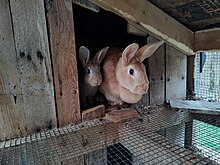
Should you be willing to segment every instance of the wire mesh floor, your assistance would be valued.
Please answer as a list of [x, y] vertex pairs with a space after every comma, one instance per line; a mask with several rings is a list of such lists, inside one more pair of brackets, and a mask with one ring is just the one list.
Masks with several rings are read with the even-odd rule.
[[[95, 165], [128, 165], [132, 164], [136, 165], [153, 164], [205, 164], [209, 165], [218, 163], [218, 159], [210, 159], [204, 156], [205, 154], [198, 153], [193, 147], [196, 147], [194, 143], [202, 145], [198, 143], [198, 138], [192, 138], [192, 147], [189, 149], [185, 149], [182, 144], [184, 140], [184, 136], [186, 128], [184, 123], [192, 118], [190, 114], [188, 117], [187, 113], [180, 111], [165, 110], [161, 109], [156, 109], [144, 111], [142, 113], [142, 118], [139, 120], [128, 121], [123, 123], [111, 123], [105, 119], [89, 121], [76, 125], [70, 125], [66, 127], [30, 135], [26, 137], [11, 140], [0, 143], [0, 164], [7, 164], [11, 165], [18, 164], [67, 164], [80, 165], [84, 164]], [[167, 132], [177, 125], [183, 125], [185, 129], [180, 129], [179, 133], [175, 137], [175, 131]], [[194, 128], [198, 132], [193, 133], [192, 136], [200, 134], [198, 130], [201, 130], [201, 128], [196, 129], [199, 125], [197, 122]], [[219, 154], [220, 144], [216, 144], [215, 156]], [[206, 130], [204, 126], [202, 130]]]

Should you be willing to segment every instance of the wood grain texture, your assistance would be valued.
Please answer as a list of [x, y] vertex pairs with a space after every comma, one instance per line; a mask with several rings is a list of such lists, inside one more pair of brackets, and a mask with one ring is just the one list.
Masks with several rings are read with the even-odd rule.
[[153, 5], [148, 1], [142, 0], [137, 1], [129, 0], [119, 0], [121, 1], [113, 0], [92, 0], [90, 1], [101, 7], [107, 10], [115, 13], [121, 16], [129, 21], [132, 21], [137, 23], [144, 27], [147, 33], [153, 36], [158, 39], [162, 39], [166, 41], [170, 44], [174, 46], [178, 49], [189, 54], [194, 54], [193, 50], [194, 44], [194, 33], [173, 18], [166, 14], [164, 12]]
[[60, 0], [55, 0], [53, 1], [47, 1], [46, 3], [48, 23], [49, 24], [50, 40], [52, 57], [53, 65], [53, 72], [55, 84], [56, 102], [57, 108], [58, 124], [60, 127], [66, 125], [70, 123], [77, 123], [81, 121], [80, 108], [79, 104], [78, 81], [78, 76], [76, 56], [74, 27], [72, 5], [72, 1], [70, 0], [58, 1]]
[[220, 34], [220, 30], [219, 28], [217, 29], [202, 31], [195, 32], [195, 48], [194, 50], [195, 52], [200, 51], [217, 50], [220, 50], [220, 40], [219, 38]]
[[17, 103], [17, 99], [21, 94], [21, 88], [19, 80], [19, 70], [17, 66], [17, 60], [13, 35], [12, 28], [10, 12], [9, 4], [9, 0], [2, 0], [0, 3], [0, 12], [1, 10], [0, 19], [0, 140], [8, 139], [12, 137], [19, 136], [21, 131], [21, 133], [26, 131], [20, 127], [21, 130], [18, 130], [20, 119], [24, 119], [21, 113], [22, 109], [18, 109]]
[[218, 102], [213, 102], [201, 101], [185, 100], [170, 100], [170, 106], [173, 108], [183, 109], [187, 111], [187, 110], [194, 113], [207, 114], [220, 115], [220, 103]]
[[192, 143], [193, 133], [193, 119], [192, 121], [186, 122], [185, 125], [185, 129], [184, 142], [184, 146], [185, 148], [189, 148], [192, 147]]
[[137, 119], [140, 117], [140, 116], [136, 110], [131, 108], [123, 108], [125, 109], [116, 110], [106, 113], [106, 118], [112, 122], [116, 123], [121, 122], [126, 120]]
[[194, 96], [194, 68], [195, 56], [187, 56], [187, 95], [188, 99], [192, 99], [190, 98]]
[[17, 65], [18, 65], [20, 74], [19, 79], [21, 87], [21, 97], [17, 97], [17, 104], [22, 110], [24, 117], [21, 121], [21, 126], [24, 127], [27, 133], [34, 132], [47, 128], [51, 128], [56, 126], [56, 117], [54, 97], [53, 80], [51, 68], [51, 63], [48, 43], [46, 23], [44, 7], [44, 1], [42, 0], [37, 1], [33, 0], [26, 0], [22, 1], [10, 0], [12, 18], [14, 33], [14, 37], [16, 49], [17, 59]]
[[[165, 44], [164, 44], [160, 46], [155, 52], [148, 60], [149, 67], [149, 76], [150, 86], [149, 90], [150, 94], [150, 105], [154, 105], [156, 104], [160, 105], [164, 103], [165, 93]], [[158, 41], [158, 40], [152, 37], [149, 37], [149, 43], [155, 42]]]
[[187, 60], [186, 55], [180, 52], [172, 47], [168, 45], [166, 45], [166, 101], [173, 99], [185, 99], [186, 97], [186, 80], [187, 68], [186, 70], [187, 64]]
[[105, 116], [105, 106], [103, 105], [98, 105], [98, 106], [91, 108], [88, 109], [83, 111], [82, 114], [82, 122], [90, 120], [95, 119], [101, 118]]
[[51, 72], [50, 56], [48, 46], [45, 20], [44, 7], [43, 1], [28, 1], [22, 2], [11, 0], [9, 5], [9, 1], [4, 0], [0, 2], [1, 13], [0, 20], [0, 55], [0, 101], [0, 140], [12, 138], [26, 135], [30, 133], [35, 132], [54, 127], [56, 126], [56, 119], [54, 98], [53, 83]]

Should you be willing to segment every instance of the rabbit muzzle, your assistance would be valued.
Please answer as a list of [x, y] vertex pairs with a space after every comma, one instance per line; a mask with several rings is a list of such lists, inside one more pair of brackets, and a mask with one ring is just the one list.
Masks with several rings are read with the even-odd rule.
[[92, 78], [90, 81], [90, 85], [94, 87], [97, 86], [101, 85], [102, 81], [102, 79], [98, 78]]
[[148, 89], [148, 84], [146, 83], [142, 83], [144, 84], [138, 85], [134, 88], [133, 93], [138, 94], [143, 94], [147, 93]]

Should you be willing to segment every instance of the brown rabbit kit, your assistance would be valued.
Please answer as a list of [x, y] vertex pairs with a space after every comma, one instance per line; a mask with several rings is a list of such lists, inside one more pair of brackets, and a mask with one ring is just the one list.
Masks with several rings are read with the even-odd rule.
[[159, 0], [26, 0], [19, 1], [10, 0], [0, 0], [0, 152], [0, 164], [8, 165], [21, 164], [105, 165], [144, 165], [153, 164], [157, 165], [180, 164], [189, 165], [220, 164], [220, 94], [220, 43], [219, 36], [220, 6], [218, 0], [169, 0], [165, 1]]

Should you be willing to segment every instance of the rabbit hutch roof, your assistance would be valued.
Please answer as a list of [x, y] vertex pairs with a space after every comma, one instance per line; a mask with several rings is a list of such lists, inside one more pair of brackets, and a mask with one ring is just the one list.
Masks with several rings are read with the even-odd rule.
[[196, 0], [167, 0], [166, 3], [162, 0], [141, 0], [137, 1], [129, 0], [121, 0], [120, 2], [115, 0], [91, 0], [91, 2], [100, 7], [113, 12], [119, 15], [128, 20], [129, 24], [157, 38], [158, 39], [165, 40], [168, 44], [173, 46], [188, 55], [193, 55], [196, 51], [211, 50], [218, 50], [220, 47], [220, 42], [219, 38], [220, 32], [219, 28], [220, 26], [220, 4], [219, 0], [202, 0], [204, 1]]

